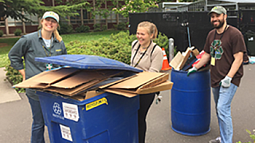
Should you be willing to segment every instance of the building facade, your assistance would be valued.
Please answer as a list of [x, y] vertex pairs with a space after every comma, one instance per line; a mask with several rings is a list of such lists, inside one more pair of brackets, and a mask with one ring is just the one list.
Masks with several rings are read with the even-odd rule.
[[[117, 24], [128, 21], [128, 19], [119, 14], [115, 14], [112, 10], [106, 18], [102, 16], [98, 15], [92, 16], [92, 12], [90, 12], [85, 9], [80, 8], [82, 9], [76, 11], [80, 15], [69, 17], [71, 16], [64, 17], [60, 17], [60, 23], [72, 25], [74, 29], [79, 26], [82, 25], [86, 25], [90, 27], [90, 29], [93, 29], [93, 25], [96, 24], [106, 25], [108, 28], [112, 28]], [[26, 14], [24, 13], [25, 16], [30, 18], [30, 19], [35, 22], [23, 22], [20, 20], [16, 20], [9, 17], [4, 20], [5, 19], [0, 19], [0, 30], [2, 30], [5, 36], [6, 35], [13, 35], [16, 29], [21, 29], [23, 34], [30, 33], [38, 30], [39, 23], [40, 19], [40, 17]], [[113, 5], [111, 1], [109, 1], [105, 0], [105, 3], [101, 5], [101, 9], [108, 9], [110, 10], [112, 6]], [[43, 5], [48, 6], [57, 6], [55, 0], [43, 0], [45, 4]], [[93, 4], [93, 8], [95, 11], [95, 6], [96, 0], [87, 0], [92, 6]], [[65, 0], [61, 2], [65, 3]]]

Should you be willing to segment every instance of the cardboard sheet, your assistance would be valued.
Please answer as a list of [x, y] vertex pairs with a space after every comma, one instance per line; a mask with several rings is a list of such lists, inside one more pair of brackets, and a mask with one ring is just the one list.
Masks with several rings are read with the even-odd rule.
[[80, 72], [69, 77], [56, 83], [51, 85], [51, 86], [61, 88], [73, 88], [84, 83], [86, 83], [90, 81], [95, 79], [99, 79], [102, 78], [102, 74], [101, 76], [100, 73], [93, 71], [80, 71]]
[[50, 87], [43, 90], [55, 92], [66, 95], [71, 96], [72, 96], [79, 93], [79, 92], [87, 89], [100, 82], [98, 81], [100, 80], [92, 80], [92, 81], [85, 83], [75, 88], [66, 88], [68, 89], [62, 88]]
[[82, 101], [96, 96], [102, 94], [106, 92], [102, 91], [98, 92], [94, 90], [92, 91], [88, 91], [84, 93], [76, 95], [77, 96], [73, 96], [70, 98], [77, 100]]
[[190, 48], [188, 47], [185, 52], [181, 54], [179, 51], [171, 61], [170, 64], [171, 68], [172, 67], [176, 70], [182, 70], [182, 69], [186, 63], [190, 56], [191, 55], [195, 56], [199, 53], [197, 49], [193, 49], [196, 47], [192, 47]]
[[116, 94], [125, 96], [130, 98], [135, 96], [138, 94], [132, 93], [131, 93], [120, 91], [116, 89], [115, 90], [111, 89], [104, 89], [104, 91]]
[[38, 79], [37, 81], [37, 78], [41, 78], [40, 77], [45, 75], [49, 73], [51, 71], [45, 71], [28, 79], [24, 81], [13, 86], [15, 88], [47, 88], [48, 86], [48, 84], [44, 84], [39, 81]]
[[190, 56], [190, 55], [192, 51], [192, 49], [188, 48], [187, 49], [184, 54], [183, 57], [184, 57], [177, 69], [180, 70], [181, 70]]
[[169, 73], [140, 72], [136, 74], [132, 73], [127, 74], [132, 76], [124, 78], [116, 78], [116, 80], [110, 80], [110, 78], [115, 76], [120, 77], [125, 73], [124, 71], [114, 70], [87, 70], [67, 68], [62, 68], [57, 70], [47, 71], [43, 72], [19, 84], [15, 85], [15, 87], [26, 88], [36, 88], [44, 92], [48, 91], [57, 93], [73, 97], [77, 96], [77, 100], [84, 100], [96, 96], [96, 93], [83, 95], [85, 93], [89, 90], [93, 90], [102, 89], [106, 92], [109, 92], [117, 94], [128, 97], [133, 97], [139, 94], [144, 94], [156, 92], [166, 90], [172, 89], [172, 82], [168, 81], [169, 77]]
[[120, 95], [125, 96], [130, 98], [136, 96], [138, 94], [145, 94], [157, 92], [166, 90], [170, 90], [172, 88], [173, 84], [172, 82], [168, 81], [165, 82], [160, 84], [156, 86], [145, 89], [139, 89], [136, 91], [127, 90], [121, 89], [110, 89], [108, 88], [104, 89], [104, 91], [117, 94]]
[[131, 76], [124, 78], [120, 80], [117, 80], [117, 81], [106, 84], [99, 87], [100, 89], [107, 88], [108, 87], [116, 84], [124, 81], [137, 76], [138, 75], [134, 75], [132, 76]]
[[174, 58], [171, 60], [170, 65], [172, 67], [176, 70], [180, 69], [179, 68], [180, 63], [183, 61], [184, 57], [181, 53], [182, 52], [178, 51]]
[[145, 94], [161, 91], [168, 90], [172, 89], [173, 83], [174, 82], [167, 81], [165, 82], [160, 84], [149, 88], [139, 89], [138, 89], [137, 93], [140, 94]]
[[132, 89], [140, 87], [140, 86], [146, 84], [144, 83], [150, 82], [150, 81], [155, 79], [165, 74], [163, 73], [147, 72], [141, 72], [143, 73], [138, 73], [137, 76], [135, 76], [127, 80], [121, 82], [112, 86], [108, 87], [109, 88], [119, 88]]
[[74, 73], [78, 71], [79, 71], [79, 69], [69, 68], [60, 68], [62, 69], [48, 71], [47, 74], [41, 75], [41, 76], [36, 78], [37, 81], [40, 81], [40, 83], [46, 83], [50, 84], [55, 82], [61, 79]]
[[169, 74], [164, 74], [156, 78], [145, 84], [140, 87], [140, 89], [148, 88], [153, 87], [162, 83], [168, 80], [169, 78]]
[[104, 90], [104, 91], [122, 95], [128, 97], [133, 97], [137, 95], [138, 94], [143, 94], [152, 93], [160, 91], [167, 90], [171, 89], [173, 84], [172, 82], [168, 81], [169, 75], [168, 73], [157, 73], [147, 72], [143, 72], [137, 74], [131, 78], [124, 80], [121, 82], [111, 85], [113, 86], [108, 86], [102, 89]]

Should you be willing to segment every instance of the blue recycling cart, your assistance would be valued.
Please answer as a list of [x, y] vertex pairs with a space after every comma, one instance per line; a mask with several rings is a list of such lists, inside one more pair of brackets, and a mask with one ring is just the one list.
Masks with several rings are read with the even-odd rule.
[[[51, 143], [70, 143], [68, 142], [80, 143], [138, 143], [138, 122], [139, 96], [130, 98], [119, 95], [106, 92], [97, 96], [81, 101], [69, 98], [48, 92], [37, 91], [40, 101], [45, 123], [48, 128], [49, 135]], [[134, 72], [142, 72], [140, 70], [118, 61], [97, 56], [83, 55], [62, 55], [58, 56], [39, 58], [35, 58], [36, 61], [61, 65], [82, 69], [113, 69]]]

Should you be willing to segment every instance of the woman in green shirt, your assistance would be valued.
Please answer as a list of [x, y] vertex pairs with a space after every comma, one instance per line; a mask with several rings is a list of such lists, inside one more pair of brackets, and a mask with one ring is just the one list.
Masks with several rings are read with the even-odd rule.
[[[35, 57], [43, 57], [54, 56], [58, 55], [67, 54], [65, 46], [63, 41], [56, 28], [59, 26], [59, 16], [55, 12], [49, 11], [45, 12], [40, 22], [41, 26], [40, 30], [23, 36], [17, 41], [10, 51], [8, 56], [11, 62], [12, 67], [20, 72], [23, 78], [23, 81], [34, 76], [35, 75], [40, 73], [46, 70], [57, 67], [57, 65], [53, 65], [49, 63], [47, 64], [34, 61]], [[45, 127], [43, 116], [41, 109], [40, 102], [38, 97], [34, 89], [26, 89], [26, 94], [28, 98], [31, 107], [33, 119], [31, 141], [31, 143], [44, 143], [44, 125]], [[24, 56], [25, 70], [23, 64], [23, 58]]]

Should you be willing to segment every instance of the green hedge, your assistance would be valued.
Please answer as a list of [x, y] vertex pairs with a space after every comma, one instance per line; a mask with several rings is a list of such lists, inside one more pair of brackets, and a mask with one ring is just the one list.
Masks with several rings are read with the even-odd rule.
[[16, 36], [20, 36], [22, 32], [22, 30], [18, 28], [14, 31], [14, 35]]
[[[131, 43], [135, 40], [137, 39], [135, 35], [129, 35], [129, 32], [126, 32], [122, 31], [117, 34], [113, 34], [108, 38], [102, 38], [97, 40], [93, 40], [85, 42], [76, 41], [72, 41], [66, 44], [67, 52], [69, 54], [76, 54], [91, 55], [95, 55], [104, 57], [112, 59], [123, 62], [127, 64], [130, 64], [131, 51]], [[12, 67], [8, 66], [6, 67], [7, 71], [7, 76], [10, 81], [15, 84], [21, 82], [22, 78], [18, 71], [14, 70]], [[160, 47], [164, 47], [167, 53], [168, 49], [168, 37], [161, 33], [159, 33], [158, 38], [153, 41], [158, 44]]]
[[91, 27], [87, 26], [82, 25], [78, 27], [74, 30], [78, 33], [82, 33], [89, 32], [90, 28]]
[[[124, 32], [122, 31], [117, 34], [113, 35], [113, 34], [108, 38], [102, 38], [98, 40], [94, 40], [86, 42], [74, 41], [72, 41], [66, 45], [68, 53], [69, 54], [77, 54], [92, 55], [96, 55], [116, 60], [123, 62], [127, 64], [130, 64], [131, 49], [131, 45], [132, 41], [136, 40], [136, 36], [134, 35], [129, 35], [129, 32]], [[168, 51], [168, 37], [161, 33], [159, 33], [158, 38], [153, 41], [158, 44], [160, 47], [164, 47], [167, 53]]]
[[[20, 74], [18, 70], [16, 70], [12, 67], [9, 65], [7, 66], [5, 66], [5, 71], [7, 71], [6, 74], [6, 80], [7, 80], [13, 85], [17, 84], [21, 82], [22, 82], [23, 79], [21, 74]], [[15, 90], [19, 93], [25, 92], [25, 89], [21, 88], [15, 88]]]
[[0, 30], [0, 37], [2, 37], [4, 33], [2, 32], [4, 31]]
[[73, 27], [72, 25], [71, 25], [60, 23], [60, 28], [58, 30], [60, 35], [61, 34], [69, 34], [74, 32]]
[[119, 30], [126, 30], [127, 28], [127, 24], [123, 22], [124, 23], [121, 23], [114, 25], [114, 29]]

